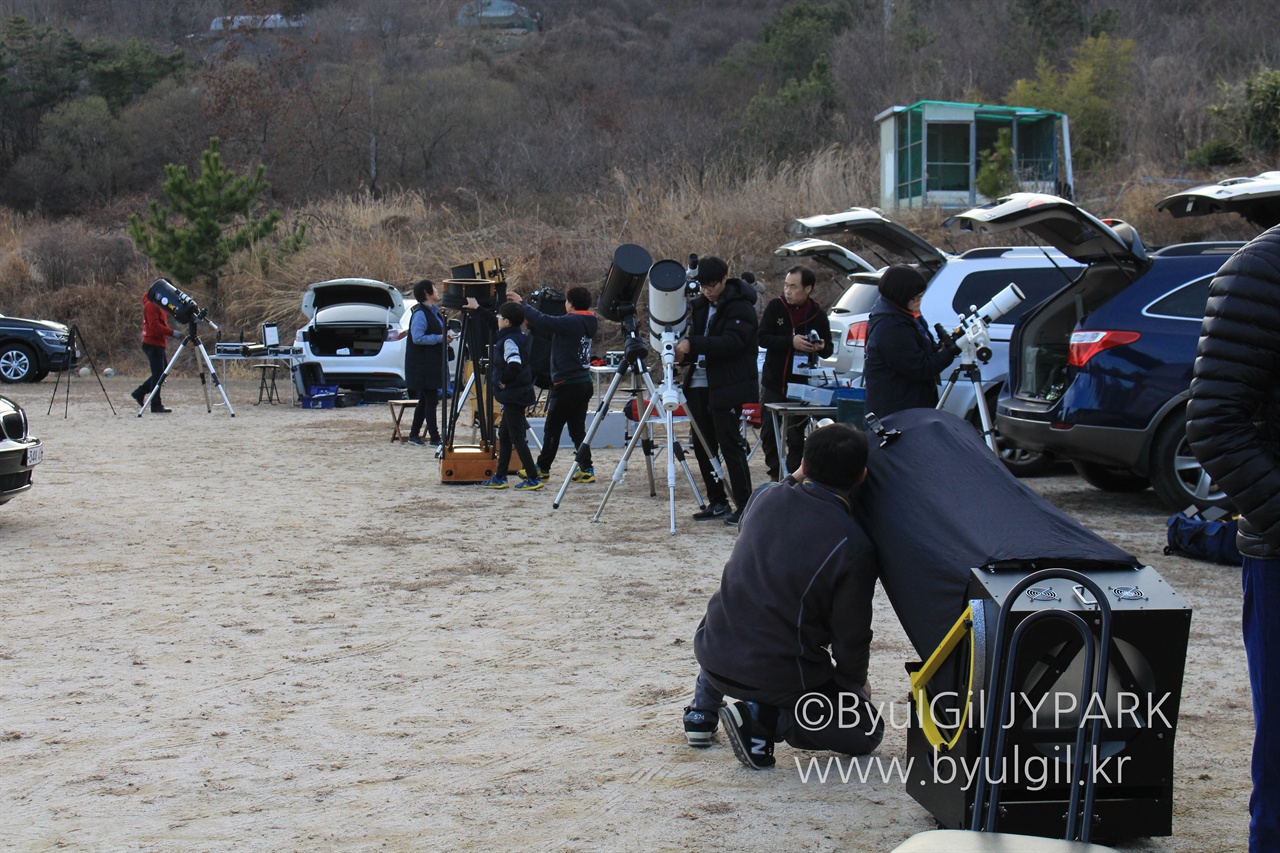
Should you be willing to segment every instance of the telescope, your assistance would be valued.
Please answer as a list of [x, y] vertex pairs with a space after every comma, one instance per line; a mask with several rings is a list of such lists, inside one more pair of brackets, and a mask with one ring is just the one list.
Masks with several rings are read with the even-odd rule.
[[173, 316], [180, 324], [191, 324], [206, 319], [207, 311], [203, 309], [188, 295], [179, 290], [168, 280], [160, 277], [148, 288], [147, 295], [149, 300]]
[[626, 316], [634, 313], [634, 307], [653, 261], [650, 253], [641, 246], [634, 244], [622, 244], [615, 249], [612, 263], [600, 292], [597, 313], [606, 320], [622, 322]]
[[985, 364], [991, 359], [989, 325], [1019, 305], [1026, 298], [1016, 284], [1011, 283], [997, 293], [980, 308], [971, 306], [969, 316], [961, 315], [959, 325], [949, 333], [939, 324], [935, 324], [935, 330], [941, 339], [950, 339], [960, 346], [964, 363], [972, 363], [975, 358]]

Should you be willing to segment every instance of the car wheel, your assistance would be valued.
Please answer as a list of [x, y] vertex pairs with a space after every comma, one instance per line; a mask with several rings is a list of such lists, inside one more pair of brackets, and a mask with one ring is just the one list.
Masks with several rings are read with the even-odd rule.
[[1173, 510], [1181, 510], [1193, 504], [1200, 510], [1216, 507], [1231, 508], [1227, 496], [1212, 480], [1192, 452], [1187, 441], [1184, 414], [1180, 412], [1164, 422], [1158, 430], [1153, 444], [1152, 473], [1152, 485], [1158, 496]]
[[34, 373], [35, 363], [35, 355], [29, 348], [22, 344], [13, 343], [0, 348], [0, 382], [9, 383], [16, 383], [30, 381]]
[[[997, 430], [995, 434], [997, 452], [1000, 459], [1007, 469], [1017, 477], [1033, 477], [1044, 473], [1054, 464], [1054, 457], [1048, 453], [1023, 449], [1003, 439]], [[982, 431], [979, 412], [976, 407], [968, 415], [969, 421], [981, 435]], [[988, 392], [988, 408], [994, 420], [995, 406], [995, 396]]]
[[1107, 492], [1130, 493], [1143, 491], [1151, 485], [1149, 480], [1126, 469], [1089, 462], [1073, 460], [1072, 464], [1080, 476], [1087, 482], [1094, 487]]

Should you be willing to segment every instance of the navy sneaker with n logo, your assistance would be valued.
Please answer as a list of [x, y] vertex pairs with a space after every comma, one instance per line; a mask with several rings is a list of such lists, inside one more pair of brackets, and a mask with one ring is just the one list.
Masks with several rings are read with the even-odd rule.
[[774, 725], [765, 725], [761, 718], [762, 707], [756, 702], [729, 702], [718, 710], [725, 733], [738, 760], [749, 768], [759, 770], [767, 769], [775, 765], [773, 731]]

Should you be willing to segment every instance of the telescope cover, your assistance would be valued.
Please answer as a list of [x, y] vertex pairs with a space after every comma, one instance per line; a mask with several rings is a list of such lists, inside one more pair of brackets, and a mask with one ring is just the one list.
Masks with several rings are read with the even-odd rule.
[[921, 660], [928, 658], [963, 611], [971, 569], [989, 567], [1025, 575], [1038, 568], [1107, 569], [1140, 567], [1138, 559], [1081, 525], [1010, 474], [968, 421], [931, 409], [907, 409], [882, 418], [885, 427], [902, 431], [886, 448], [869, 432], [868, 476], [856, 496], [855, 514], [876, 547], [882, 586]]

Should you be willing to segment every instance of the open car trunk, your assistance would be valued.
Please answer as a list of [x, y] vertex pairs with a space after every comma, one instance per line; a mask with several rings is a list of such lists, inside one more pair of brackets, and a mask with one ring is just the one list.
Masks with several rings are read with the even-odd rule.
[[309, 331], [309, 341], [313, 355], [319, 356], [361, 356], [365, 357], [377, 355], [381, 350], [387, 336], [387, 326], [383, 324], [342, 324], [340, 325], [318, 325]]
[[1011, 361], [1018, 371], [1009, 375], [1008, 384], [1011, 393], [1018, 398], [1051, 402], [1059, 398], [1069, 382], [1068, 367], [1069, 344], [1073, 330], [1087, 315], [1125, 288], [1133, 280], [1131, 271], [1110, 265], [1097, 265], [1087, 270], [1074, 282], [1046, 300], [1026, 315], [1015, 328], [1011, 341], [1011, 352], [1017, 355]]
[[1009, 391], [1019, 399], [1054, 401], [1062, 394], [1070, 380], [1068, 358], [1071, 333], [1087, 315], [1135, 281], [1152, 263], [1136, 232], [1125, 223], [1115, 220], [1101, 221], [1063, 198], [1041, 194], [1016, 193], [957, 215], [945, 224], [953, 230], [998, 233], [1019, 227], [1080, 263], [1089, 265], [1079, 277], [1023, 316], [1015, 327], [1011, 342], [1011, 365], [1018, 368], [1008, 378]]

